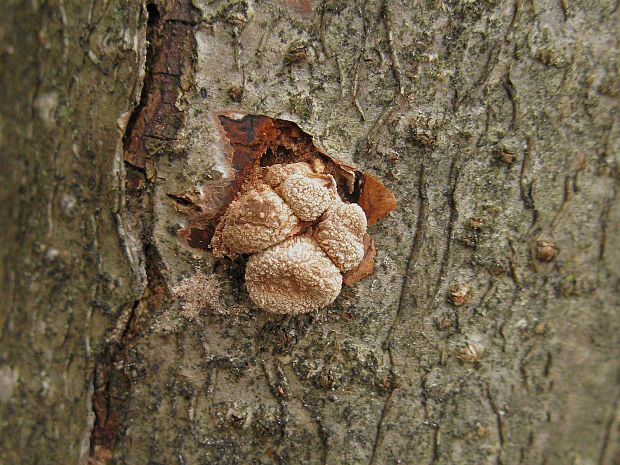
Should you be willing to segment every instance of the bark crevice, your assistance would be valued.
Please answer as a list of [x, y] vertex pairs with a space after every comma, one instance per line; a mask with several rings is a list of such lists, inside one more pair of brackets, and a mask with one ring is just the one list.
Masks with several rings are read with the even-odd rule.
[[132, 375], [129, 363], [132, 342], [140, 332], [140, 324], [146, 315], [155, 311], [169, 295], [167, 286], [160, 272], [162, 265], [152, 234], [153, 221], [152, 200], [153, 190], [151, 169], [154, 165], [153, 158], [158, 155], [151, 152], [147, 143], [149, 139], [156, 139], [163, 142], [168, 149], [172, 150], [176, 135], [182, 124], [182, 115], [175, 104], [180, 92], [180, 76], [191, 69], [195, 47], [193, 43], [193, 29], [196, 23], [196, 13], [189, 0], [167, 0], [163, 2], [150, 2], [146, 4], [147, 19], [146, 30], [147, 44], [145, 70], [139, 102], [129, 117], [123, 138], [125, 170], [125, 212], [136, 229], [132, 233], [141, 240], [146, 278], [141, 296], [126, 310], [121, 313], [102, 350], [96, 361], [93, 376], [94, 389], [92, 403], [95, 419], [91, 434], [89, 464], [94, 465], [104, 465], [111, 461], [115, 450], [121, 443], [126, 425], [126, 414], [132, 386]]

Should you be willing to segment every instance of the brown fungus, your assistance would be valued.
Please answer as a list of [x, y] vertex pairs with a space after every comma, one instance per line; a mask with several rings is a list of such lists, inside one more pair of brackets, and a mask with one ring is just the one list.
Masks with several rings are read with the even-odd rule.
[[246, 268], [246, 286], [251, 299], [259, 307], [275, 313], [305, 313], [321, 308], [333, 302], [340, 292], [342, 284], [342, 274], [311, 237], [295, 237], [264, 251], [253, 255], [249, 258]]
[[263, 169], [262, 174], [265, 182], [274, 188], [279, 186], [290, 176], [294, 174], [308, 175], [312, 175], [314, 172], [311, 166], [307, 163], [303, 162], [298, 163], [284, 164], [276, 164]]
[[244, 115], [237, 113], [220, 113], [214, 115], [220, 125], [227, 170], [225, 177], [199, 187], [197, 197], [188, 192], [169, 194], [179, 210], [190, 216], [190, 222], [177, 233], [192, 247], [212, 249], [214, 255], [235, 260], [241, 255], [249, 255], [245, 277], [250, 298], [259, 307], [275, 313], [299, 313], [311, 311], [329, 305], [338, 296], [343, 282], [349, 286], [371, 274], [374, 269], [375, 246], [366, 229], [388, 214], [397, 205], [394, 196], [378, 179], [336, 160], [315, 146], [311, 137], [292, 122], [256, 115]]
[[221, 243], [221, 253], [234, 257], [240, 254], [249, 254], [261, 251], [282, 241], [293, 233], [298, 221], [290, 207], [270, 188], [266, 186], [261, 186], [257, 189], [248, 191], [230, 205], [221, 223], [221, 239], [216, 240], [214, 244], [214, 252], [220, 252], [215, 245]]
[[[276, 165], [271, 169], [261, 171], [262, 178], [243, 185], [247, 191], [231, 204], [222, 218], [212, 242], [214, 251], [233, 258], [240, 254], [251, 254], [246, 269], [246, 285], [252, 301], [259, 307], [275, 313], [303, 313], [323, 307], [334, 301], [340, 291], [343, 280], [341, 273], [355, 268], [362, 260], [365, 250], [363, 241], [366, 234], [367, 222], [363, 210], [356, 204], [345, 204], [338, 196], [336, 182], [332, 176], [313, 172], [308, 164], [298, 163], [290, 165]], [[320, 220], [314, 237], [307, 235], [284, 240], [306, 228], [309, 234], [312, 230], [312, 223]], [[258, 183], [258, 187], [251, 187], [251, 183]], [[277, 186], [278, 181], [285, 176], [284, 180]]]
[[297, 173], [294, 173], [287, 177], [279, 187], [278, 192], [284, 200], [291, 208], [299, 220], [304, 221], [314, 221], [326, 211], [337, 198], [336, 185], [335, 181], [331, 175], [319, 175], [309, 176]]
[[364, 238], [367, 228], [367, 220], [363, 210], [356, 204], [346, 204], [342, 202], [335, 202], [326, 213], [323, 220], [319, 224], [315, 237], [321, 247], [339, 269], [344, 272], [351, 270], [359, 265], [364, 255]]

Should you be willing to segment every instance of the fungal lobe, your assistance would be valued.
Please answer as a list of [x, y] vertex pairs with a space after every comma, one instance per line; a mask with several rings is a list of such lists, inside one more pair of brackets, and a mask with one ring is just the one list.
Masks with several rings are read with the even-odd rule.
[[315, 241], [308, 237], [295, 237], [262, 252], [250, 256], [246, 269], [246, 287], [251, 298], [258, 306], [279, 313], [291, 313], [291, 309], [295, 309], [295, 313], [302, 313], [318, 309], [332, 302], [340, 293], [342, 282], [342, 276], [340, 272]]
[[256, 253], [282, 241], [293, 233], [298, 223], [297, 218], [287, 203], [269, 186], [263, 185], [245, 193], [230, 204], [226, 215], [217, 227], [214, 236], [213, 251], [216, 256]]
[[343, 283], [346, 285], [351, 285], [371, 275], [374, 271], [374, 260], [376, 256], [376, 250], [374, 241], [369, 234], [365, 234], [363, 239], [364, 255], [359, 265], [355, 268], [344, 273], [343, 278]]
[[277, 190], [285, 202], [290, 206], [297, 217], [303, 221], [314, 221], [326, 211], [332, 202], [337, 199], [336, 186], [335, 180], [329, 175], [291, 173], [280, 185]]
[[325, 252], [339, 269], [344, 272], [349, 271], [359, 265], [364, 255], [363, 239], [367, 228], [367, 221], [364, 211], [356, 204], [347, 204], [340, 202], [335, 202], [328, 209], [318, 227], [315, 238]]

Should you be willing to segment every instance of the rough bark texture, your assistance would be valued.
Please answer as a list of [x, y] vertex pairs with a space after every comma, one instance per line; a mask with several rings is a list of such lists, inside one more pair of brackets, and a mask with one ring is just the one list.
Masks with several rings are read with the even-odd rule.
[[[0, 463], [36, 464], [424, 464], [620, 464], [620, 201], [617, 197], [620, 151], [618, 34], [620, 9], [615, 1], [425, 1], [161, 0], [150, 2], [52, 0], [43, 2], [12, 0], [0, 28], [0, 144], [2, 213], [0, 217]], [[331, 155], [382, 178], [398, 198], [400, 208], [370, 230], [378, 246], [376, 274], [346, 289], [332, 307], [311, 315], [275, 316], [252, 309], [238, 267], [189, 246], [176, 235], [187, 219], [171, 195], [213, 184], [223, 175], [224, 140], [215, 113], [234, 110], [294, 121]], [[194, 292], [200, 291], [199, 313], [186, 307]]]

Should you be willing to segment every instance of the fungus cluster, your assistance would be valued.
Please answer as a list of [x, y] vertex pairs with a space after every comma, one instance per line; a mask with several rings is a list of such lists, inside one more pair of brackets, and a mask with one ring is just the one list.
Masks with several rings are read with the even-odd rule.
[[219, 222], [211, 243], [214, 254], [219, 257], [226, 256], [234, 259], [242, 255], [249, 255], [245, 273], [246, 286], [251, 299], [260, 308], [277, 313], [299, 313], [312, 311], [332, 303], [341, 291], [343, 274], [358, 267], [365, 255], [364, 240], [368, 224], [365, 213], [357, 203], [344, 203], [338, 194], [336, 180], [325, 172], [321, 163], [298, 162], [289, 164], [278, 164], [262, 168], [255, 179], [243, 186], [237, 199], [230, 204]]

